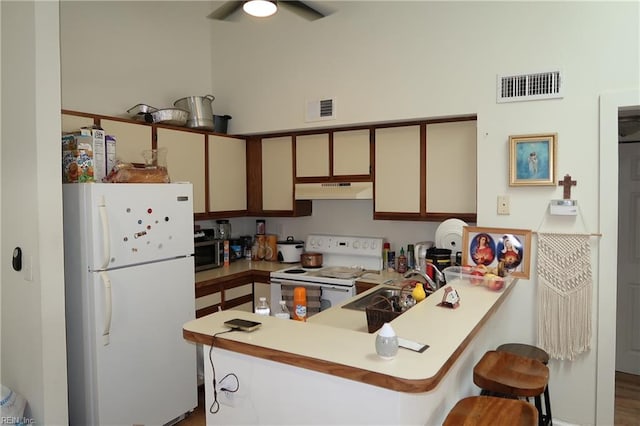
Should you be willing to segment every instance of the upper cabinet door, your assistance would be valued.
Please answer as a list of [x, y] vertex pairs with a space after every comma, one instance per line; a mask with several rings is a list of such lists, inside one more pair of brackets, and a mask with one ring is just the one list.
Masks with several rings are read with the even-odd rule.
[[160, 128], [157, 129], [157, 149], [166, 149], [167, 166], [169, 175], [172, 182], [189, 182], [193, 184], [193, 203], [194, 213], [206, 213], [205, 194], [205, 137], [203, 134]]
[[262, 210], [276, 210], [293, 211], [293, 192], [294, 188], [293, 181], [293, 168], [292, 137], [280, 137], [276, 138], [262, 138]]
[[324, 134], [296, 136], [296, 177], [328, 177], [330, 173], [329, 156], [329, 134]]
[[242, 139], [213, 135], [209, 135], [208, 140], [209, 199], [209, 212], [238, 211], [247, 210], [246, 153], [246, 141]]
[[370, 175], [370, 132], [367, 128], [363, 130], [343, 131], [335, 131], [333, 137], [333, 176], [364, 175]]
[[143, 151], [152, 149], [152, 127], [147, 125], [124, 122], [106, 119], [101, 119], [100, 124], [106, 134], [116, 137], [116, 158], [125, 163], [144, 163]]
[[399, 127], [375, 129], [375, 212], [420, 213], [420, 185], [421, 181], [420, 164], [420, 125]]
[[476, 159], [476, 121], [460, 121], [455, 122], [428, 124], [426, 128], [426, 209], [427, 213], [476, 213], [476, 184], [477, 180]]

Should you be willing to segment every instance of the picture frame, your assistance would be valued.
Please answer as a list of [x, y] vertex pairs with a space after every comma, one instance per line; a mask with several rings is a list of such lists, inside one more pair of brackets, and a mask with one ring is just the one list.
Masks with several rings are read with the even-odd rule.
[[556, 174], [556, 165], [557, 133], [545, 134], [519, 135], [509, 136], [509, 150], [510, 154], [509, 173], [510, 178], [509, 183], [510, 186], [555, 186]]
[[[476, 266], [482, 264], [488, 267], [496, 267], [500, 261], [504, 261], [504, 267], [512, 277], [530, 279], [531, 230], [505, 228], [464, 226], [463, 230], [462, 253], [462, 265]], [[480, 241], [484, 238], [485, 242]]]

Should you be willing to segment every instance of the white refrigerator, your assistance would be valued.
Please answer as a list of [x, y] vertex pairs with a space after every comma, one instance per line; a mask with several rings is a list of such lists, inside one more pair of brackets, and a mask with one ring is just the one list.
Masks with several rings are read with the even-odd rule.
[[171, 422], [197, 407], [196, 347], [182, 338], [182, 325], [195, 317], [192, 184], [110, 184], [63, 184], [65, 280], [69, 414], [71, 425], [159, 425]]

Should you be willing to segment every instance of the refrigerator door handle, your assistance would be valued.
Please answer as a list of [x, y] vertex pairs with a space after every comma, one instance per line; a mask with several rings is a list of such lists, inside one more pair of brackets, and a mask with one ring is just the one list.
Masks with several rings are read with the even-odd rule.
[[112, 315], [112, 303], [111, 282], [108, 276], [107, 272], [101, 270], [100, 275], [104, 287], [105, 301], [104, 329], [103, 330], [103, 345], [108, 345], [110, 341], [110, 331]]
[[105, 196], [101, 196], [98, 202], [99, 214], [100, 216], [102, 229], [103, 255], [104, 256], [101, 269], [105, 269], [108, 267], [110, 259], [110, 241], [109, 224], [108, 220], [106, 204], [104, 197]]

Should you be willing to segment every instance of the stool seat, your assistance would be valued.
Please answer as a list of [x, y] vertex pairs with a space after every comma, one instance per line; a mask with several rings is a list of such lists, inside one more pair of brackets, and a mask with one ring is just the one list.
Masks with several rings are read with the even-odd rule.
[[473, 382], [482, 389], [494, 392], [521, 397], [536, 397], [543, 393], [550, 377], [548, 367], [538, 360], [517, 355], [509, 352], [495, 351], [487, 351], [473, 369]]
[[448, 414], [443, 424], [445, 426], [498, 426], [502, 425], [507, 426], [535, 426], [538, 422], [538, 413], [532, 405], [524, 401], [487, 396], [474, 396], [460, 400]]
[[[539, 361], [546, 365], [548, 364], [550, 357], [546, 351], [538, 347], [532, 345], [519, 343], [508, 343], [498, 346], [497, 351], [504, 351], [534, 359]], [[551, 402], [549, 392], [549, 385], [547, 384], [544, 391], [544, 404], [545, 406], [544, 413], [541, 407], [541, 402], [540, 398], [536, 398], [536, 405], [539, 411], [539, 422], [543, 425], [552, 425]]]
[[549, 361], [549, 356], [547, 352], [540, 348], [528, 344], [516, 343], [508, 343], [500, 345], [497, 349], [496, 347], [496, 351], [508, 352], [526, 357], [535, 359], [547, 365]]

